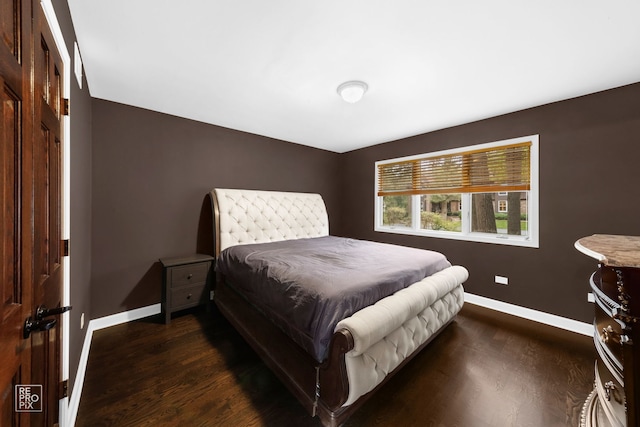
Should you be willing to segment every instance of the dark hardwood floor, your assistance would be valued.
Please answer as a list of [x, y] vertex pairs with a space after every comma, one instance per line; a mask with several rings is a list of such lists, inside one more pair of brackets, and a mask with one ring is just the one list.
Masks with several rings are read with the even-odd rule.
[[[578, 426], [583, 401], [592, 389], [595, 352], [591, 338], [466, 304], [454, 323], [388, 383], [345, 423], [346, 427], [375, 426], [500, 427], [504, 426], [533, 427]], [[211, 313], [196, 310], [174, 318], [169, 326], [162, 324], [159, 316], [99, 330], [94, 334], [76, 426], [320, 426], [319, 420], [311, 418], [263, 364], [226, 321], [214, 309]]]

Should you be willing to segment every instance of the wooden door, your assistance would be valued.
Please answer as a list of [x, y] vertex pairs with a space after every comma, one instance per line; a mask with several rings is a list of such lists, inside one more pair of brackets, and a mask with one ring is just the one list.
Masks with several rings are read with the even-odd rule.
[[[34, 303], [36, 310], [44, 308], [51, 309], [60, 307], [62, 299], [61, 216], [62, 150], [61, 151], [63, 104], [62, 92], [63, 72], [63, 63], [38, 0], [33, 5], [34, 38], [33, 42], [34, 62], [34, 118], [33, 122], [34, 202]], [[31, 425], [51, 426], [58, 422], [59, 408], [59, 401], [62, 396], [61, 384], [61, 336], [62, 328], [61, 324], [46, 331], [32, 334], [31, 377], [32, 384], [43, 384], [43, 412], [33, 412]]]
[[38, 330], [25, 337], [24, 329], [27, 318], [37, 320], [38, 309], [59, 307], [62, 294], [62, 276], [60, 244], [61, 228], [61, 167], [62, 63], [38, 0], [0, 0], [0, 88], [2, 92], [2, 147], [0, 151], [2, 190], [2, 209], [0, 216], [2, 223], [1, 247], [0, 324], [0, 426], [52, 426], [58, 422], [58, 401], [60, 397], [60, 372], [61, 327], [46, 319]]
[[23, 323], [33, 310], [32, 261], [31, 219], [32, 201], [31, 183], [32, 179], [31, 143], [33, 99], [31, 85], [31, 1], [0, 0], [0, 88], [2, 95], [2, 118], [0, 135], [2, 146], [0, 153], [2, 187], [0, 216], [2, 224], [1, 246], [0, 325], [0, 397], [1, 411], [0, 426], [29, 426], [29, 413], [19, 413], [15, 411], [16, 398], [15, 393], [18, 384], [31, 384], [31, 342], [23, 338]]

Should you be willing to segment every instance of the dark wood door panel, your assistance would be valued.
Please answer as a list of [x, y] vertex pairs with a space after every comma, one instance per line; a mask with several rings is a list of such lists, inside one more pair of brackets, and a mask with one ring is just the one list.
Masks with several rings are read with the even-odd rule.
[[31, 360], [30, 341], [23, 338], [22, 330], [25, 318], [31, 313], [33, 302], [31, 260], [31, 224], [30, 220], [31, 202], [31, 158], [32, 106], [30, 57], [32, 51], [30, 47], [31, 21], [31, 0], [0, 0], [0, 174], [0, 223], [2, 227], [0, 241], [0, 426], [25, 426], [31, 423], [29, 415], [16, 412], [15, 387], [20, 384], [30, 383]]
[[[61, 133], [62, 76], [63, 64], [52, 35], [41, 9], [34, 6], [34, 146], [33, 150], [34, 172], [33, 198], [34, 208], [34, 264], [35, 274], [34, 305], [50, 308], [60, 307], [62, 298], [62, 270], [60, 249], [61, 233], [61, 177], [62, 155], [60, 142], [62, 138]], [[43, 384], [43, 412], [32, 414], [32, 425], [52, 425], [58, 421], [58, 402], [60, 398], [61, 327], [61, 323], [47, 331], [34, 334], [32, 340], [31, 371], [32, 381], [38, 384]]]
[[[57, 326], [45, 332], [34, 332], [25, 340], [23, 330], [26, 318], [35, 316], [37, 307], [44, 305], [50, 308], [59, 307], [62, 297], [62, 270], [60, 246], [61, 233], [62, 125], [62, 86], [64, 70], [62, 61], [38, 0], [0, 0], [0, 223], [2, 227], [0, 235], [0, 426], [52, 425], [58, 422], [58, 408], [61, 365], [61, 328]], [[16, 411], [16, 385], [41, 386], [43, 412], [32, 413]]]

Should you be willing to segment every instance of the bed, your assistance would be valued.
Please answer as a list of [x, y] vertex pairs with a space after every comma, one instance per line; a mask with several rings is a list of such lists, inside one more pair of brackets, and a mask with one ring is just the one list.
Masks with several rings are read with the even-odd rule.
[[[451, 265], [444, 255], [429, 251], [331, 236], [325, 203], [319, 194], [216, 188], [209, 193], [213, 211], [214, 251], [216, 258], [216, 281], [214, 289], [214, 302], [220, 311], [312, 416], [318, 416], [324, 426], [339, 426], [397, 371], [451, 323], [463, 305], [463, 285], [469, 274], [464, 267]], [[373, 280], [355, 268], [379, 274]]]

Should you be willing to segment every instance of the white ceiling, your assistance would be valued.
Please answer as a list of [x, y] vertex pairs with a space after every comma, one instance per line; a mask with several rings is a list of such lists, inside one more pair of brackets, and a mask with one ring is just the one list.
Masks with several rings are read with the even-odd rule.
[[[313, 0], [68, 0], [91, 96], [332, 151], [343, 152], [640, 81], [640, 0], [469, 0], [447, 1], [419, 0]], [[350, 105], [337, 96], [336, 88], [347, 80], [363, 80], [370, 87], [361, 102]]]

